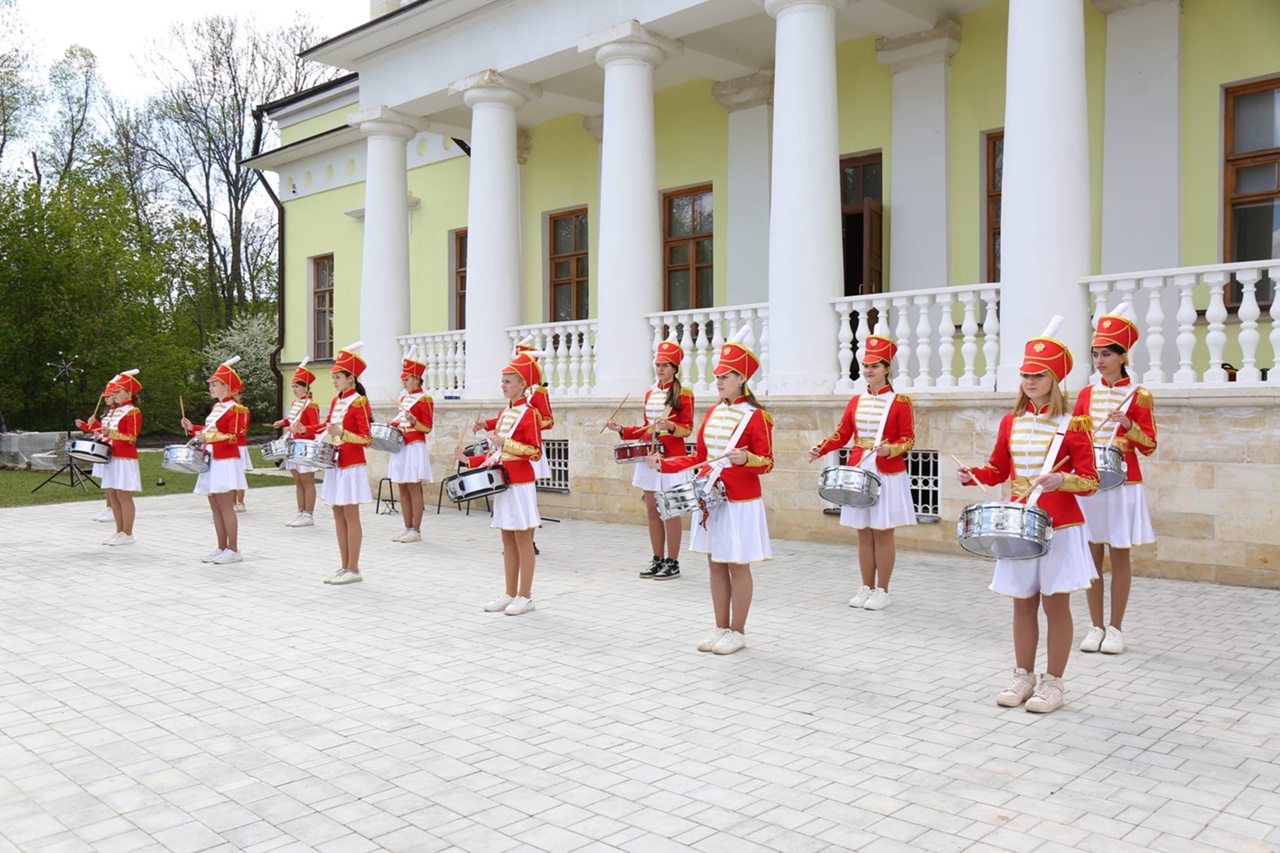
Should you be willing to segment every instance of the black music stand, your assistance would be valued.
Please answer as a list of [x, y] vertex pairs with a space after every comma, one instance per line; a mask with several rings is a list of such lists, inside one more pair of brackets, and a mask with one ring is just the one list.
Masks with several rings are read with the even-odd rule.
[[[68, 455], [67, 463], [34, 488], [32, 494], [49, 483], [71, 487], [80, 486], [84, 492], [88, 492], [87, 484], [91, 484], [96, 488], [100, 488], [99, 484], [93, 480], [91, 476], [79, 468], [76, 460]], [[70, 390], [72, 372], [81, 373], [83, 369], [73, 368], [77, 355], [66, 361], [60, 350], [58, 363], [45, 363], [56, 370], [54, 381], [61, 381], [64, 385], [64, 411], [66, 440], [68, 444], [72, 441], [71, 430], [73, 422], [71, 415]], [[65, 472], [68, 476], [68, 481], [64, 482], [58, 479]]]

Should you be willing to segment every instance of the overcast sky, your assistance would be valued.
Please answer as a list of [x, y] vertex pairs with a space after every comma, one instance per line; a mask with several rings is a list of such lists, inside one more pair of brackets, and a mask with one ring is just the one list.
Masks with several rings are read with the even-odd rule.
[[264, 25], [286, 24], [298, 10], [305, 12], [317, 25], [322, 37], [330, 37], [367, 21], [369, 12], [369, 0], [194, 0], [17, 0], [17, 8], [39, 57], [46, 69], [72, 44], [84, 45], [95, 53], [106, 88], [116, 95], [140, 102], [150, 91], [148, 82], [139, 75], [137, 58], [145, 52], [148, 42], [163, 37], [173, 23], [198, 19], [216, 13], [242, 18], [253, 15]]

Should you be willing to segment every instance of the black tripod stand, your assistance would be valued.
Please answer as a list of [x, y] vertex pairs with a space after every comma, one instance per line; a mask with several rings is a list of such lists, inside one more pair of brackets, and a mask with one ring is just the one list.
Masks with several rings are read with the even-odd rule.
[[[54, 381], [61, 381], [64, 385], [64, 409], [66, 440], [69, 446], [72, 439], [71, 434], [73, 422], [71, 414], [70, 389], [72, 373], [82, 373], [81, 369], [72, 367], [78, 355], [67, 361], [60, 350], [58, 363], [45, 363], [56, 370]], [[67, 463], [34, 488], [33, 493], [49, 483], [71, 487], [79, 486], [87, 493], [87, 483], [99, 489], [100, 487], [91, 477], [78, 467], [76, 460], [68, 456]], [[69, 479], [65, 482], [57, 479], [65, 472]]]

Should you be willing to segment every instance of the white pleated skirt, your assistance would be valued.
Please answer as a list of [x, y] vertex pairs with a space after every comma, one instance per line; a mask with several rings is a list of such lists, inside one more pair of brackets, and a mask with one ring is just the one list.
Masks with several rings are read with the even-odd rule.
[[514, 531], [528, 530], [540, 527], [541, 520], [537, 502], [536, 486], [532, 483], [509, 486], [507, 490], [494, 495], [492, 502], [493, 507], [491, 528]]
[[303, 474], [309, 473], [313, 474], [317, 473], [317, 468], [302, 466], [291, 460], [285, 460], [282, 466], [284, 470], [296, 472]]
[[106, 464], [96, 462], [91, 465], [91, 475], [100, 480], [105, 476], [106, 468]]
[[764, 504], [761, 498], [742, 501], [731, 501], [710, 506], [705, 528], [702, 523], [704, 512], [699, 509], [693, 513], [689, 551], [707, 554], [715, 562], [744, 564], [772, 560], [772, 554]]
[[209, 470], [198, 475], [193, 493], [202, 495], [217, 494], [247, 489], [247, 485], [242, 461], [238, 458], [211, 460]]
[[657, 492], [671, 489], [688, 482], [694, 473], [694, 468], [671, 474], [665, 474], [652, 470], [644, 461], [635, 465], [636, 469], [632, 481], [632, 485], [643, 490]]
[[429, 456], [425, 440], [406, 443], [399, 452], [390, 454], [388, 466], [388, 477], [394, 483], [410, 483], [433, 482], [433, 476]]
[[326, 473], [320, 489], [320, 499], [332, 506], [342, 506], [369, 503], [373, 501], [367, 473], [367, 465], [361, 464], [347, 467], [326, 469]]
[[1055, 529], [1048, 553], [1041, 558], [1024, 560], [997, 559], [990, 589], [1002, 595], [1025, 599], [1040, 593], [1046, 595], [1086, 590], [1098, 575], [1087, 546], [1083, 524]]
[[1128, 548], [1138, 545], [1154, 543], [1156, 538], [1152, 525], [1143, 483], [1124, 483], [1118, 487], [1089, 496], [1077, 498], [1085, 519], [1085, 534], [1088, 542], [1108, 545], [1115, 548]]
[[240, 446], [238, 449], [243, 468], [246, 472], [254, 470], [249, 452], [249, 448], [246, 446]]
[[910, 475], [904, 471], [892, 474], [877, 473], [881, 481], [880, 494], [877, 503], [870, 507], [841, 507], [840, 525], [857, 529], [887, 530], [917, 524], [916, 516], [910, 490]]
[[137, 492], [142, 492], [139, 463], [136, 458], [119, 458], [113, 456], [105, 467], [105, 471], [101, 478], [101, 488]]

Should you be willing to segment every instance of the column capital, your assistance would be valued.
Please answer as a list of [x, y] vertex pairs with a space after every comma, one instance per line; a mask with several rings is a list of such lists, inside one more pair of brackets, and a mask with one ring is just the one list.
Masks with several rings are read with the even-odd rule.
[[771, 105], [773, 101], [774, 69], [768, 69], [752, 74], [713, 84], [712, 94], [718, 104], [729, 112], [765, 105]]
[[777, 18], [781, 15], [799, 7], [822, 7], [838, 10], [846, 6], [847, 0], [764, 0], [765, 11], [772, 17]]
[[429, 121], [423, 117], [414, 116], [394, 110], [384, 105], [351, 112], [347, 117], [348, 126], [357, 128], [366, 136], [388, 136], [397, 137], [407, 141], [420, 132], [429, 128]]
[[1181, 0], [1091, 0], [1097, 11], [1105, 15], [1121, 12], [1142, 6], [1157, 3], [1181, 2]]
[[449, 88], [449, 95], [462, 95], [465, 103], [472, 108], [483, 103], [494, 103], [503, 104], [517, 110], [524, 106], [528, 101], [541, 95], [541, 87], [506, 76], [494, 69], [486, 69], [453, 82]]
[[878, 61], [894, 73], [926, 65], [949, 62], [951, 57], [958, 51], [962, 37], [962, 27], [958, 22], [949, 20], [931, 29], [894, 38], [879, 38], [874, 42]]
[[583, 131], [598, 143], [602, 142], [604, 125], [604, 115], [584, 116], [582, 123]]
[[603, 67], [615, 60], [640, 60], [655, 67], [665, 61], [680, 56], [684, 46], [678, 41], [661, 36], [646, 29], [636, 21], [630, 20], [596, 32], [583, 38], [578, 44], [579, 53], [593, 53], [598, 64]]

